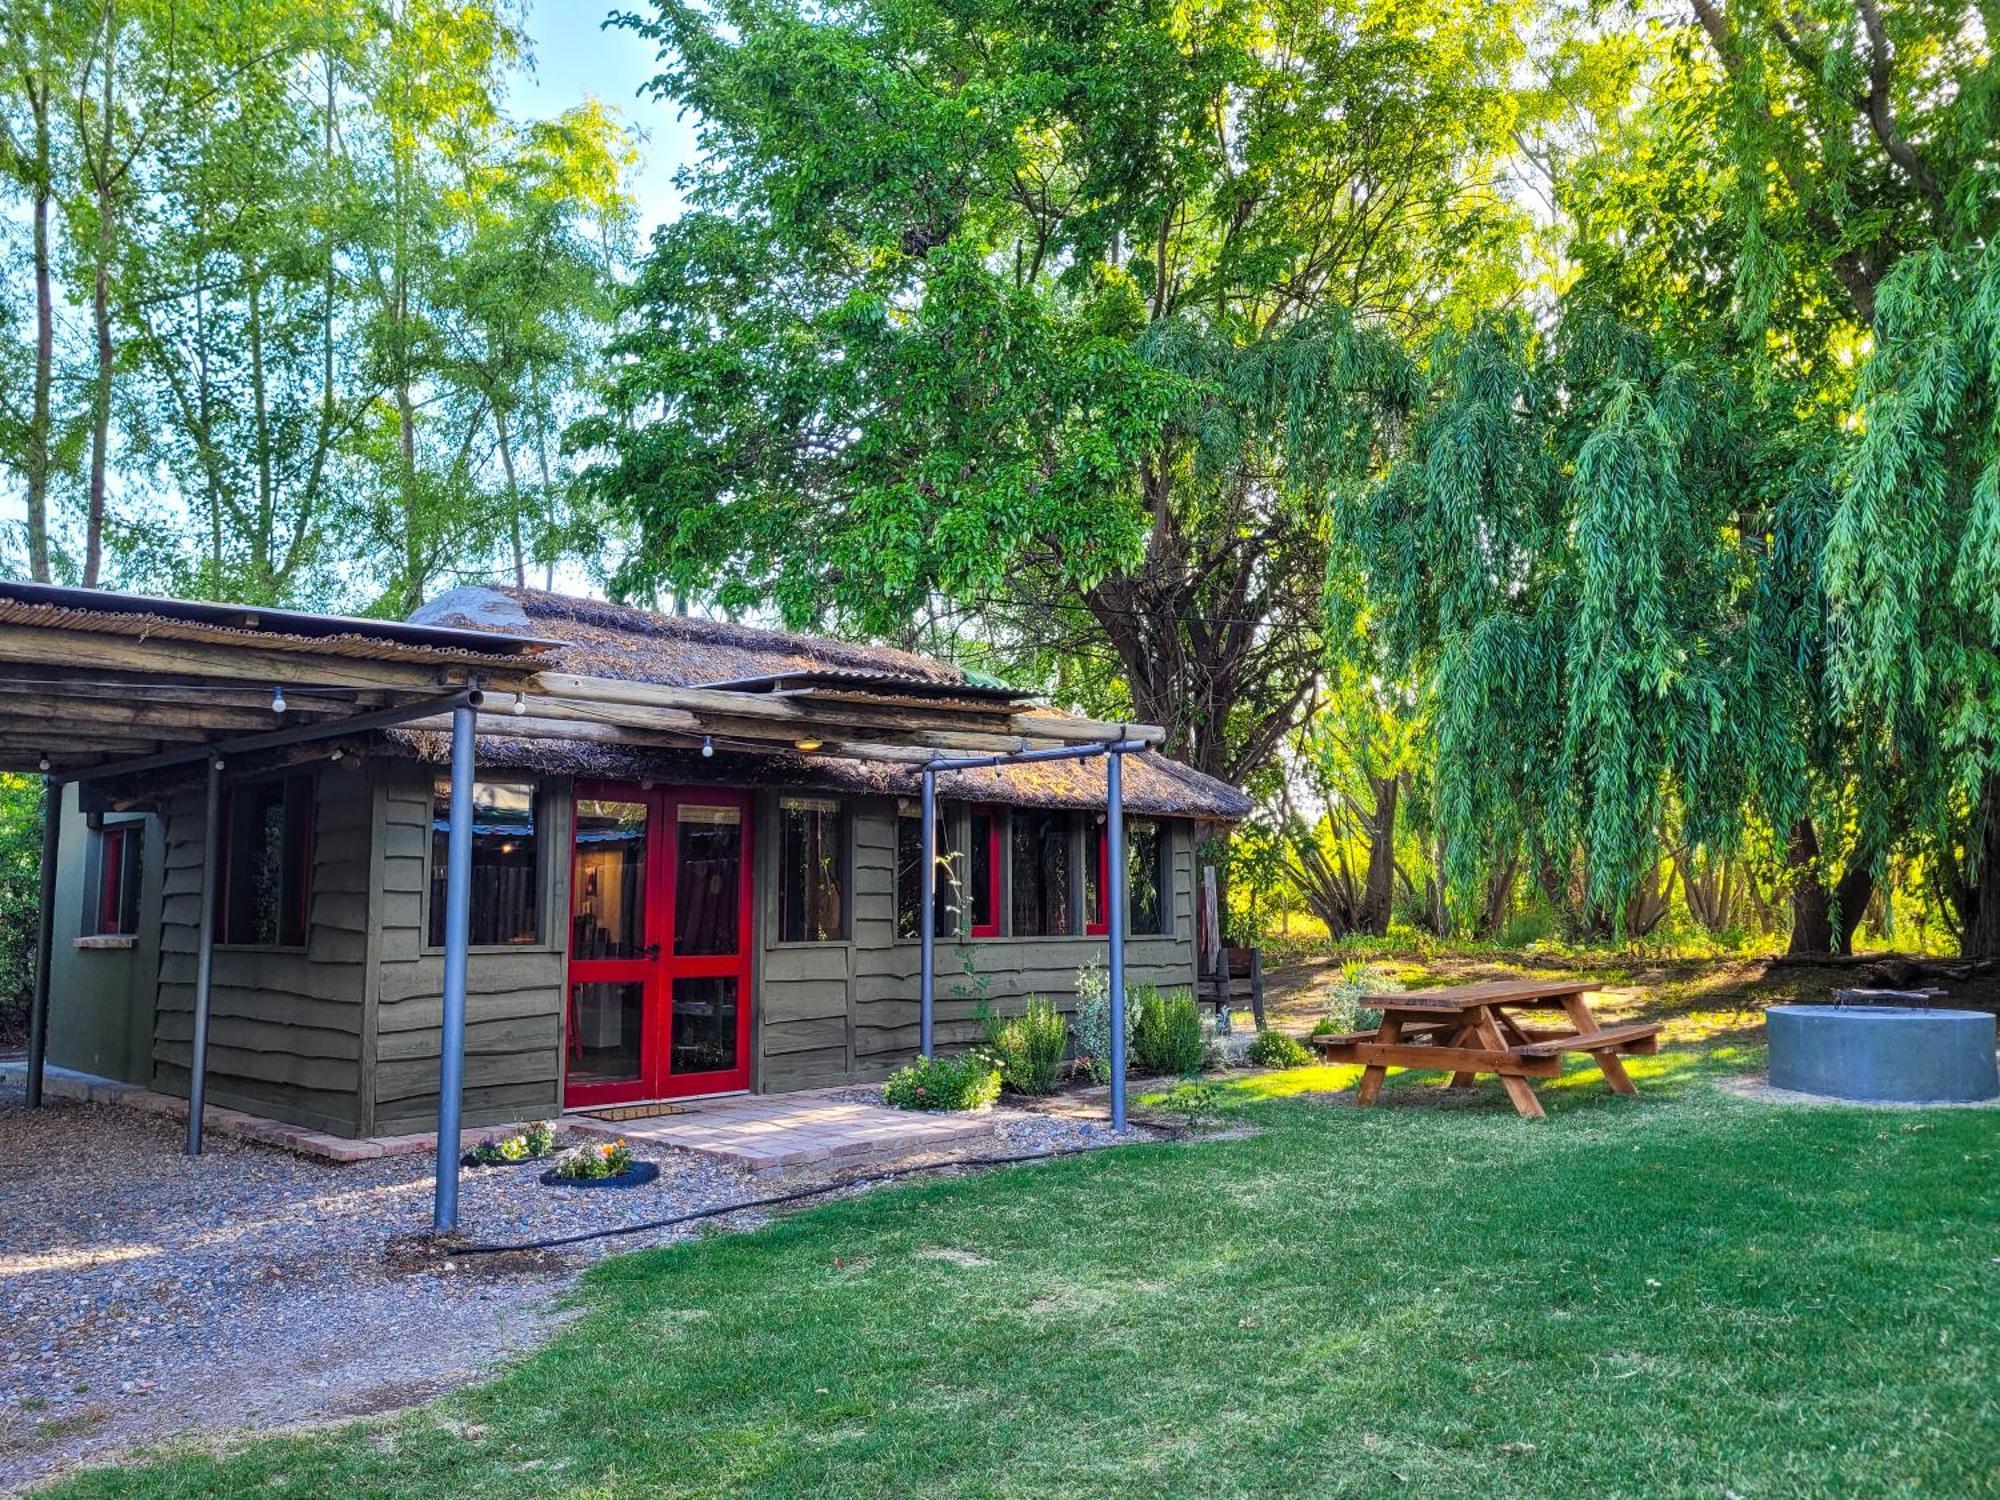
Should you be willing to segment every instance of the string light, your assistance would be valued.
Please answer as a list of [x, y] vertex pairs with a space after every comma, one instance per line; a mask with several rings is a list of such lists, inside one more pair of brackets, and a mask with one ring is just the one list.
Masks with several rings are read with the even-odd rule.
[[712, 758], [714, 754], [714, 749], [712, 737], [705, 734], [701, 746], [701, 755], [705, 758]]
[[272, 713], [280, 715], [286, 712], [287, 704], [283, 693], [283, 689], [280, 685], [274, 688], [274, 692], [270, 707]]
[[516, 692], [510, 712], [515, 716], [525, 716], [527, 709], [525, 694]]

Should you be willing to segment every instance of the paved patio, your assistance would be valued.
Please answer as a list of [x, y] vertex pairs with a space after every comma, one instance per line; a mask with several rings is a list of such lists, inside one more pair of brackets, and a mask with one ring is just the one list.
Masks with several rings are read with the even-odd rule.
[[853, 1096], [852, 1090], [821, 1093], [750, 1096], [704, 1102], [678, 1113], [640, 1119], [603, 1120], [581, 1114], [565, 1117], [566, 1125], [603, 1136], [681, 1149], [761, 1173], [862, 1154], [900, 1154], [978, 1140], [995, 1134], [992, 1114], [933, 1114], [900, 1110]]

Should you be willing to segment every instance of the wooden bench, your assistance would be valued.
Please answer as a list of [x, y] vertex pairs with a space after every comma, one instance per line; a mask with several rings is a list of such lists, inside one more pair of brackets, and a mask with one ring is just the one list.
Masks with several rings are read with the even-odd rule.
[[1201, 976], [1197, 992], [1199, 1003], [1211, 1006], [1218, 1012], [1247, 1004], [1252, 1011], [1257, 1029], [1265, 1029], [1264, 1002], [1264, 984], [1259, 950], [1252, 948], [1227, 948], [1222, 951], [1222, 962], [1219, 970]]
[[1512, 1049], [1515, 1055], [1525, 1057], [1554, 1057], [1567, 1052], [1589, 1053], [1610, 1050], [1627, 1055], [1649, 1055], [1657, 1052], [1660, 1024], [1634, 1023], [1601, 1028], [1594, 1032], [1582, 1032], [1532, 1041]]

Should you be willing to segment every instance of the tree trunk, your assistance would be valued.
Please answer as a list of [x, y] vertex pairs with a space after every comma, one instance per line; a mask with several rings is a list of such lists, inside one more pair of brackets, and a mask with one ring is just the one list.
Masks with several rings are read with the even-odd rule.
[[1968, 867], [1959, 903], [1961, 956], [1972, 958], [2000, 957], [2000, 777], [1989, 773], [1975, 814], [1974, 825], [1967, 835]]
[[118, 25], [112, 5], [106, 3], [104, 15], [104, 53], [101, 101], [103, 134], [93, 171], [97, 214], [96, 249], [92, 299], [96, 365], [92, 399], [92, 423], [83, 587], [96, 588], [101, 573], [114, 350], [109, 309], [110, 262], [115, 246], [114, 211], [114, 176], [111, 159], [115, 136], [113, 114]]
[[48, 93], [45, 86], [30, 92], [34, 124], [36, 182], [32, 202], [34, 275], [36, 310], [36, 346], [30, 427], [27, 439], [26, 497], [30, 570], [33, 581], [52, 583], [48, 498], [51, 466], [53, 341], [52, 257], [49, 230], [49, 214], [52, 197], [52, 167]]
[[1830, 893], [1819, 876], [1820, 847], [1812, 820], [1803, 818], [1793, 827], [1788, 847], [1788, 863], [1796, 873], [1792, 902], [1793, 922], [1788, 954], [1847, 954], [1874, 887], [1871, 853], [1859, 848]]
[[1400, 778], [1392, 776], [1385, 778], [1371, 778], [1375, 801], [1374, 813], [1369, 822], [1369, 859], [1359, 912], [1359, 930], [1378, 937], [1388, 932], [1393, 902], [1394, 837]]
[[494, 404], [494, 416], [499, 455], [501, 459], [508, 493], [510, 536], [516, 587], [525, 589], [527, 582], [520, 499], [504, 407], [496, 400]]

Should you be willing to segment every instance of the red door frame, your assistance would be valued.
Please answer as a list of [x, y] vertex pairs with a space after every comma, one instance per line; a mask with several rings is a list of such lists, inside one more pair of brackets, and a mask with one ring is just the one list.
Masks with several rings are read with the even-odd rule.
[[[575, 787], [575, 800], [606, 800], [644, 805], [647, 814], [643, 912], [645, 951], [641, 956], [611, 959], [566, 959], [563, 1107], [582, 1108], [746, 1090], [749, 1086], [752, 997], [751, 962], [755, 847], [750, 793], [731, 789], [688, 787], [649, 787], [619, 782], [579, 781]], [[735, 808], [739, 814], [740, 859], [736, 952], [716, 955], [676, 955], [674, 942], [678, 880], [679, 810], [686, 805]], [[606, 1084], [570, 1085], [567, 1070], [576, 985], [597, 982], [642, 984], [639, 1077]], [[677, 1074], [672, 1067], [672, 998], [675, 979], [712, 978], [736, 979], [736, 1067], [720, 1070]], [[574, 826], [572, 818], [571, 934], [574, 930], [576, 895]]]

